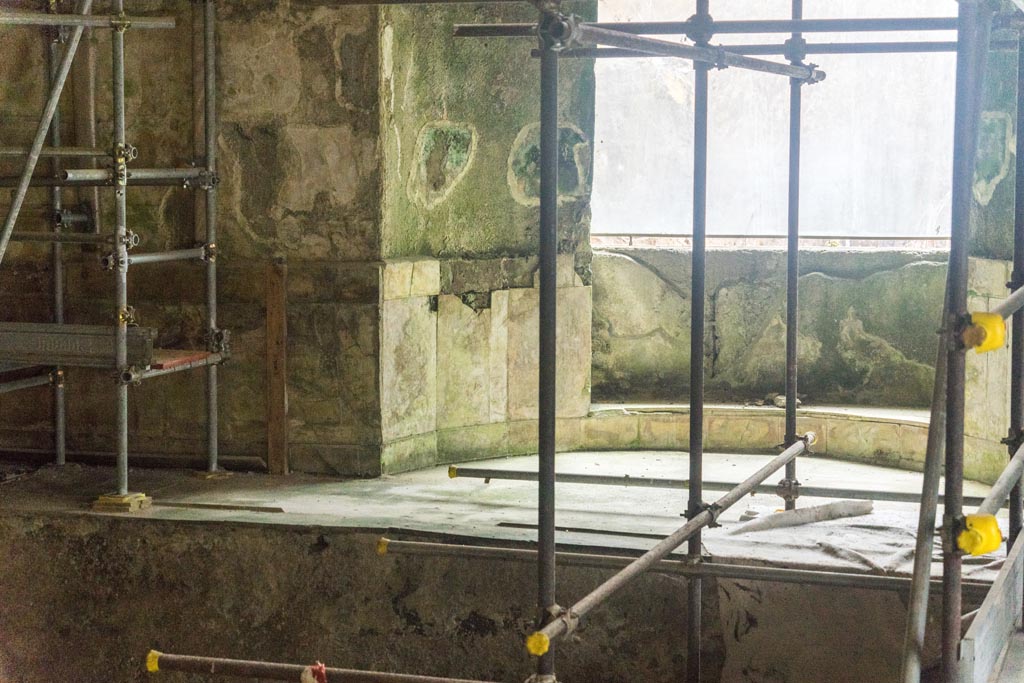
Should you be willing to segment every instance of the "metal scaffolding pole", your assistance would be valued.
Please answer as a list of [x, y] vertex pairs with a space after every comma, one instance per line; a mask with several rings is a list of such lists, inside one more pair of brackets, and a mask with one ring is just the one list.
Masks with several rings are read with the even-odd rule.
[[[55, 463], [62, 467], [66, 461], [66, 400], [63, 368], [57, 367], [54, 371], [54, 380], [52, 384], [54, 417], [54, 439]], [[63, 324], [65, 319], [64, 298], [63, 246], [59, 238], [63, 222], [57, 219], [52, 226], [55, 239], [51, 245], [51, 266], [53, 273], [53, 289], [54, 323]], [[61, 35], [59, 27], [48, 31], [47, 50], [47, 73], [49, 85], [52, 89], [59, 76]], [[62, 146], [60, 106], [54, 110], [50, 128], [50, 143], [55, 150]], [[51, 189], [51, 209], [55, 217], [59, 217], [63, 214], [62, 190], [58, 185]], [[53, 175], [59, 175], [61, 170], [61, 157], [53, 156], [51, 162]]]
[[185, 260], [201, 260], [208, 257], [208, 250], [204, 247], [197, 247], [197, 248], [173, 250], [161, 252], [133, 254], [128, 257], [128, 265], [138, 265]]
[[1004, 504], [1012, 489], [1018, 485], [1024, 472], [1024, 446], [1018, 448], [1009, 463], [1000, 475], [983, 501], [978, 507], [977, 515], [995, 515]]
[[[648, 477], [559, 473], [556, 483], [668, 489], [688, 489], [688, 479], [683, 479]], [[910, 503], [920, 503], [922, 499], [920, 494], [908, 492], [886, 491], [800, 485], [801, 496], [827, 498], [853, 499]], [[537, 481], [537, 473], [528, 471], [449, 466], [449, 478], [466, 478], [490, 480], [527, 481]], [[738, 483], [704, 480], [701, 485], [704, 490], [727, 491], [735, 487]], [[756, 487], [752, 494], [778, 494], [778, 484], [763, 484]], [[981, 505], [985, 497], [973, 496], [964, 498], [965, 505]], [[937, 502], [942, 503], [942, 496]]]
[[559, 38], [570, 44], [581, 42], [592, 42], [596, 44], [628, 49], [653, 55], [686, 59], [720, 68], [733, 67], [802, 79], [811, 82], [818, 82], [826, 76], [823, 72], [809, 67], [798, 67], [735, 54], [722, 47], [709, 47], [705, 40], [701, 40], [694, 46], [646, 37], [631, 33], [603, 28], [593, 24], [581, 23], [574, 18], [561, 16], [554, 21], [554, 25], [559, 27]]
[[[698, 15], [685, 22], [671, 21], [639, 22], [599, 22], [592, 25], [599, 28], [642, 35], [689, 35], [695, 32], [703, 33], [708, 41], [715, 35], [721, 34], [804, 33], [822, 32], [829, 33], [957, 30], [957, 19], [953, 17], [836, 19], [708, 21]], [[455, 37], [530, 37], [536, 29], [531, 23], [496, 24], [456, 24], [453, 29]]]
[[[280, 681], [293, 681], [298, 683], [309, 666], [268, 662], [170, 654], [151, 650], [146, 658], [147, 670], [152, 673], [170, 671]], [[333, 683], [489, 683], [484, 681], [413, 675], [323, 667], [322, 672]]]
[[22, 389], [46, 385], [53, 383], [54, 379], [51, 375], [39, 375], [37, 376], [17, 380], [5, 381], [0, 381], [0, 394], [18, 391]]
[[[705, 330], [706, 232], [709, 85], [708, 81], [709, 65], [705, 63], [694, 63], [695, 88], [694, 111], [693, 192], [692, 222], [693, 240], [691, 254], [691, 326], [689, 406], [689, 484], [686, 517], [693, 522], [706, 510], [703, 499], [704, 341]], [[688, 583], [687, 606], [687, 646], [686, 677], [687, 683], [699, 683], [701, 672], [702, 603], [703, 581], [697, 576]], [[701, 527], [697, 526], [688, 540], [688, 556], [692, 563], [701, 560]], [[709, 0], [698, 0], [695, 19], [710, 21]], [[698, 36], [697, 46], [707, 46], [707, 36]]]
[[[116, 341], [116, 361], [119, 377], [130, 371], [127, 360], [127, 328], [132, 316], [127, 304], [127, 206], [126, 201], [127, 153], [125, 115], [124, 25], [112, 31], [112, 74], [114, 139], [113, 162], [116, 174], [114, 247], [116, 251], [114, 267], [116, 307], [115, 316], [117, 326]], [[121, 379], [117, 385], [117, 496], [128, 496], [128, 384]], [[124, 0], [114, 0], [115, 11], [119, 13], [124, 11]]]
[[948, 344], [948, 357], [945, 484], [945, 503], [943, 521], [942, 676], [946, 683], [959, 682], [959, 643], [962, 636], [962, 556], [955, 540], [963, 527], [963, 467], [966, 348], [958, 341], [967, 313], [968, 247], [974, 168], [977, 151], [981, 103], [992, 15], [991, 5], [983, 0], [962, 0], [959, 4], [952, 204], [952, 236], [949, 263], [950, 293], [944, 324], [948, 334], [956, 334], [956, 341]]
[[[39, 157], [92, 158], [109, 156], [109, 150], [91, 147], [43, 147], [39, 153]], [[0, 147], [0, 157], [22, 157], [27, 156], [31, 153], [31, 148], [19, 147]], [[53, 175], [58, 176], [57, 171]]]
[[[540, 33], [540, 184], [539, 309], [539, 356], [538, 437], [539, 468], [538, 489], [538, 628], [544, 628], [557, 616], [555, 546], [555, 498], [556, 400], [557, 258], [559, 119], [558, 86], [558, 38], [549, 31], [550, 24], [542, 17]], [[556, 681], [553, 651], [539, 653], [535, 683], [552, 683]]]
[[36, 242], [60, 242], [66, 244], [108, 244], [112, 243], [112, 237], [109, 235], [98, 235], [90, 233], [44, 232], [16, 232], [12, 233], [11, 241]]
[[[204, 106], [205, 167], [211, 175], [215, 176], [217, 169], [217, 137], [218, 125], [216, 95], [217, 49], [216, 31], [217, 5], [215, 0], [205, 0], [204, 11]], [[208, 351], [219, 352], [223, 350], [222, 336], [218, 327], [217, 292], [217, 264], [215, 254], [217, 235], [217, 190], [215, 181], [206, 186], [205, 217], [206, 245], [210, 255], [206, 262], [206, 300]], [[207, 433], [208, 472], [218, 471], [219, 426], [218, 407], [218, 364], [210, 364], [206, 370]]]
[[[795, 569], [758, 565], [744, 565], [704, 561], [694, 564], [684, 561], [665, 559], [652, 565], [649, 572], [692, 577], [703, 577], [828, 586], [877, 590], [906, 591], [911, 583], [907, 577], [818, 570]], [[377, 550], [379, 555], [449, 556], [463, 558], [490, 559], [503, 561], [536, 562], [537, 553], [534, 549], [399, 540], [382, 538], [378, 541]], [[559, 563], [567, 566], [618, 570], [628, 566], [637, 556], [612, 555], [575, 552], [558, 552], [557, 559]], [[980, 602], [991, 586], [990, 582], [966, 582], [965, 586]]]
[[124, 30], [128, 26], [145, 29], [173, 29], [176, 21], [171, 17], [127, 17], [120, 13], [109, 16], [79, 16], [89, 13], [81, 10], [78, 14], [55, 14], [9, 10], [0, 10], [0, 25], [17, 26], [69, 26], [77, 29], [90, 28], [102, 28]]
[[[528, 644], [532, 652], [546, 651], [550, 644], [574, 631], [580, 622], [589, 613], [657, 564], [690, 539], [702, 528], [714, 522], [718, 515], [750, 493], [756, 486], [791, 460], [805, 451], [815, 438], [813, 433], [808, 433], [806, 439], [798, 442], [778, 455], [732, 490], [691, 518], [681, 527], [599, 586], [569, 608], [565, 610], [555, 619], [529, 637]], [[687, 664], [688, 680], [693, 667]], [[699, 583], [698, 577], [689, 582]]]
[[[59, 66], [53, 76], [53, 80], [45, 108], [36, 131], [35, 137], [27, 156], [24, 169], [18, 181], [17, 188], [8, 211], [3, 227], [0, 231], [0, 263], [2, 263], [12, 232], [26, 195], [37, 163], [55, 113], [75, 55], [85, 27], [79, 26], [74, 28]], [[80, 15], [87, 15], [91, 10], [93, 0], [81, 0]], [[4, 15], [0, 13], [0, 24], [4, 23], [3, 19]]]
[[[785, 414], [784, 446], [788, 447], [797, 441], [798, 321], [799, 231], [801, 112], [802, 80], [793, 78], [790, 82], [788, 185], [787, 260]], [[796, 509], [796, 500], [800, 493], [795, 460], [787, 464], [782, 485], [782, 491], [786, 510]], [[790, 38], [791, 52], [787, 56], [792, 66], [804, 66], [802, 48], [804, 41], [801, 33], [794, 32]], [[803, 0], [792, 0], [792, 20], [802, 20]]]
[[[1016, 158], [1013, 273], [1009, 286], [1018, 291], [1024, 289], [1024, 31], [1018, 38], [1017, 108], [1016, 129]], [[1024, 444], [1024, 315], [1015, 315], [1011, 322], [1011, 352], [1010, 424], [1007, 441], [1010, 452]], [[1019, 479], [1010, 494], [1010, 520], [1007, 546], [1008, 550], [1018, 541], [1024, 519], [1024, 496], [1022, 492], [1022, 483]]]
[[[840, 55], [940, 53], [956, 53], [956, 42], [916, 41], [905, 42], [885, 41], [881, 42], [808, 43], [804, 44], [804, 55]], [[561, 58], [580, 58], [591, 59], [614, 58], [652, 58], [652, 54], [621, 48], [572, 48], [562, 52]], [[791, 49], [785, 44], [767, 44], [761, 45], [741, 44], [731, 45], [723, 46], [731, 53], [743, 55], [786, 56]], [[991, 42], [992, 50], [1017, 50], [1017, 41], [1002, 40]], [[535, 57], [539, 54], [535, 49], [530, 55]]]

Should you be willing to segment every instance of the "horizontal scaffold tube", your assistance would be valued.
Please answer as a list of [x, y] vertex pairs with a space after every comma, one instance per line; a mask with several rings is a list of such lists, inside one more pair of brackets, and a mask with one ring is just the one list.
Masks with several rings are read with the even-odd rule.
[[[170, 654], [151, 650], [146, 659], [147, 670], [151, 672], [172, 671], [201, 674], [253, 678], [267, 680], [299, 682], [302, 674], [309, 667], [305, 665]], [[485, 681], [377, 672], [325, 667], [326, 678], [333, 683], [489, 683]]]
[[174, 250], [163, 252], [141, 253], [128, 256], [128, 265], [137, 265], [195, 259], [205, 259], [209, 251], [204, 247], [196, 247], [196, 248]]
[[813, 83], [824, 79], [825, 73], [811, 66], [802, 66], [773, 62], [732, 53], [721, 47], [701, 47], [641, 36], [631, 33], [603, 28], [596, 25], [578, 22], [572, 17], [562, 17], [548, 25], [554, 37], [570, 45], [577, 42], [592, 43], [637, 51], [665, 57], [681, 58], [714, 65], [719, 68], [732, 67], [784, 76]]
[[32, 377], [4, 382], [0, 382], [0, 394], [16, 391], [28, 388], [42, 386], [51, 384], [53, 380], [51, 374], [45, 374]]
[[113, 242], [113, 236], [105, 234], [62, 232], [26, 232], [12, 232], [12, 241], [19, 242], [49, 242], [89, 244], [108, 244]]
[[[884, 42], [832, 43], [807, 44], [803, 52], [808, 55], [838, 55], [944, 53], [956, 53], [956, 43], [932, 41]], [[559, 58], [652, 58], [650, 54], [633, 50], [618, 48], [575, 48], [562, 51]], [[769, 44], [761, 45], [738, 44], [721, 46], [732, 53], [743, 55], [784, 56], [789, 53], [789, 48], [780, 44], [773, 45]], [[1005, 50], [1016, 49], [1016, 41], [992, 41], [991, 50]], [[539, 50], [534, 49], [530, 52], [533, 57], [539, 56]], [[801, 239], [815, 239], [811, 235]]]
[[[39, 157], [86, 157], [88, 158], [110, 156], [110, 151], [98, 148], [82, 147], [66, 147], [54, 148], [53, 147], [40, 149]], [[31, 150], [25, 147], [0, 147], [0, 157], [21, 157], [28, 156]]]
[[[556, 483], [678, 489], [686, 489], [690, 483], [685, 479], [563, 473], [557, 473]], [[920, 494], [912, 492], [880, 491], [845, 488], [809, 486], [801, 484], [800, 491], [802, 497], [841, 498], [913, 503], [920, 503]], [[490, 480], [537, 481], [536, 471], [524, 471], [450, 466], [449, 478], [469, 478]], [[702, 488], [715, 491], [728, 491], [736, 487], [737, 483], [704, 481]], [[776, 486], [770, 484], [759, 484], [751, 493], [776, 494]], [[979, 497], [964, 497], [967, 505], [980, 505], [985, 498]]]
[[587, 614], [669, 555], [699, 530], [712, 523], [722, 511], [726, 510], [754, 490], [756, 486], [804, 452], [815, 439], [814, 432], [808, 432], [805, 436], [770, 461], [733, 489], [689, 519], [687, 523], [624, 568], [528, 638], [527, 649], [536, 656], [546, 653], [552, 642], [572, 632]]
[[17, 26], [63, 26], [116, 29], [125, 26], [146, 29], [175, 29], [175, 19], [171, 17], [142, 17], [138, 16], [124, 17], [116, 15], [104, 16], [86, 16], [67, 14], [44, 13], [8, 10], [0, 10], [0, 25]]
[[[612, 30], [644, 35], [685, 35], [694, 31], [712, 35], [719, 34], [818, 32], [930, 31], [935, 30], [956, 30], [958, 20], [954, 17], [934, 18], [844, 19], [765, 20], [694, 22], [687, 21], [635, 22], [599, 22], [595, 26]], [[455, 37], [531, 37], [536, 35], [536, 25], [523, 23], [499, 24], [455, 24], [454, 32]]]
[[[175, 181], [199, 178], [208, 174], [206, 170], [201, 168], [161, 169], [154, 169], [141, 168], [127, 170], [127, 182], [143, 180], [160, 180]], [[68, 169], [63, 172], [62, 176], [65, 180], [81, 182], [113, 181], [113, 173], [112, 169]]]
[[[687, 577], [694, 576], [728, 579], [748, 580], [882, 590], [902, 591], [910, 588], [910, 578], [903, 576], [883, 576], [859, 573], [785, 568], [757, 565], [742, 565], [714, 562], [701, 562], [697, 564], [676, 560], [664, 559], [653, 565], [649, 571]], [[522, 562], [536, 562], [537, 552], [532, 549], [466, 545], [380, 538], [377, 548], [380, 555], [449, 556]], [[605, 569], [619, 569], [628, 565], [634, 558], [625, 556], [570, 552], [557, 552], [556, 562], [570, 566]], [[991, 582], [973, 581], [965, 584], [965, 589], [971, 592], [973, 597], [983, 598], [991, 586]], [[942, 580], [937, 578], [932, 581], [937, 584]]]

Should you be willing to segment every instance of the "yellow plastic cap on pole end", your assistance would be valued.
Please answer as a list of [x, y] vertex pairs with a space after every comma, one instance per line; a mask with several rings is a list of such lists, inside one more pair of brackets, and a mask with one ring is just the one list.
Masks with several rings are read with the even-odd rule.
[[996, 313], [980, 312], [971, 313], [971, 325], [964, 333], [964, 340], [965, 344], [972, 347], [979, 353], [983, 353], [1001, 348], [1005, 345], [1006, 337], [1006, 324], [1002, 316]]
[[986, 554], [996, 550], [1002, 545], [1002, 535], [994, 515], [967, 515], [965, 522], [965, 530], [960, 533], [957, 539], [957, 545], [963, 551], [974, 556]]
[[526, 641], [526, 648], [531, 655], [539, 657], [547, 653], [550, 647], [550, 639], [544, 632], [538, 631], [531, 634]]
[[148, 672], [155, 673], [159, 671], [159, 659], [163, 653], [155, 650], [150, 650], [147, 655], [146, 660], [146, 668]]
[[457, 471], [457, 467], [455, 466], [450, 466], [448, 469], [448, 477], [452, 479], [457, 478], [458, 476]]
[[376, 547], [376, 551], [378, 555], [382, 556], [386, 555], [388, 551], [389, 539], [383, 537], [378, 540]]

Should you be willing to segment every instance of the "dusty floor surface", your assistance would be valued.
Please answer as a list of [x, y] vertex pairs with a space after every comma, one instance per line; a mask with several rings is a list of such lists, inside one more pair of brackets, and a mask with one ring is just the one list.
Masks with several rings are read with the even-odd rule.
[[[111, 485], [111, 469], [70, 466], [63, 471], [49, 467], [0, 484], [0, 681], [142, 681], [141, 658], [149, 647], [182, 653], [302, 662], [320, 659], [336, 666], [472, 677], [510, 683], [525, 680], [531, 667], [521, 643], [533, 620], [534, 568], [528, 564], [456, 557], [378, 556], [373, 549], [382, 531], [392, 537], [502, 543], [535, 539], [535, 483], [449, 478], [445, 467], [364, 482], [238, 474], [225, 479], [201, 480], [179, 471], [132, 470], [132, 486], [155, 497], [153, 509], [131, 517], [90, 513], [86, 505]], [[897, 664], [906, 593], [708, 579], [704, 603], [705, 682], [810, 683], [822, 680], [859, 682], [890, 680]], [[679, 576], [649, 575], [601, 609], [558, 655], [560, 678], [570, 683], [680, 680], [685, 668], [686, 581]], [[740, 514], [752, 507], [766, 514], [777, 507], [777, 498], [756, 495], [722, 516], [722, 527], [705, 533], [706, 551], [717, 559], [737, 558], [790, 566], [814, 566], [877, 574], [901, 574], [906, 569], [915, 516], [913, 505], [878, 503], [872, 515], [771, 532], [730, 535]], [[679, 526], [684, 494], [674, 490], [561, 484], [559, 488], [559, 542], [564, 549], [641, 550]], [[800, 463], [800, 479], [806, 484], [914, 491], [919, 474], [808, 457]], [[680, 477], [687, 471], [685, 453], [560, 454], [559, 471]], [[708, 455], [706, 474], [708, 480], [737, 481], [766, 460], [766, 456]], [[559, 601], [569, 604], [598, 584], [609, 571], [560, 566]], [[537, 467], [533, 457], [474, 464], [520, 470]], [[993, 576], [998, 556], [966, 567], [975, 580]], [[985, 486], [970, 484], [968, 494], [984, 494]], [[203, 680], [167, 675], [161, 681]], [[787, 654], [785, 642], [802, 644]]]

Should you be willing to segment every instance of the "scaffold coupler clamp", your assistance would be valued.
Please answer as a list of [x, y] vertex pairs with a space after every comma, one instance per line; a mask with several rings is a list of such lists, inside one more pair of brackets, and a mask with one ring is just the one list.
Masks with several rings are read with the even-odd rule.
[[230, 355], [230, 330], [216, 328], [212, 328], [207, 331], [206, 337], [207, 349], [210, 353], [219, 353], [226, 357]]
[[141, 240], [139, 235], [133, 231], [127, 230], [123, 236], [119, 238], [120, 243], [124, 246], [126, 251], [127, 251], [139, 246]]
[[973, 349], [978, 353], [984, 353], [1002, 348], [1006, 341], [1006, 326], [1004, 318], [999, 313], [983, 312], [975, 312], [961, 318], [958, 327], [958, 337], [963, 349]]
[[714, 34], [714, 20], [710, 14], [694, 14], [685, 21], [689, 28], [684, 35], [697, 45], [708, 45]]
[[[803, 66], [807, 55], [807, 41], [801, 36], [795, 36], [784, 41], [783, 46], [784, 50], [783, 55], [791, 64]], [[814, 65], [808, 65], [813, 67]]]
[[1011, 273], [1010, 280], [1006, 283], [1006, 287], [1012, 291], [1019, 289], [1024, 286], [1024, 271], [1014, 269]]
[[123, 324], [129, 327], [133, 327], [137, 326], [137, 321], [135, 308], [132, 306], [126, 306], [118, 310], [117, 320], [118, 324]]
[[1011, 429], [1006, 437], [1001, 439], [1000, 443], [1006, 445], [1011, 453], [1016, 453], [1024, 443], [1024, 430], [1017, 430], [1015, 431]]
[[779, 481], [776, 486], [776, 494], [786, 502], [795, 502], [800, 496], [800, 482], [796, 479], [790, 479], [786, 478]]
[[203, 250], [203, 255], [202, 259], [207, 262], [215, 262], [217, 258], [217, 243], [210, 243], [202, 244], [201, 247]]
[[200, 171], [199, 175], [194, 178], [190, 178], [183, 181], [183, 186], [186, 190], [195, 188], [206, 191], [212, 190], [218, 186], [220, 181], [220, 176], [216, 173], [205, 169]]
[[111, 27], [119, 33], [123, 33], [131, 27], [131, 19], [122, 11], [116, 16], [111, 18]]
[[58, 387], [65, 387], [65, 373], [63, 369], [58, 368], [53, 371], [50, 376], [50, 381], [53, 386]]
[[126, 256], [123, 256], [116, 252], [112, 252], [101, 257], [100, 262], [101, 268], [106, 271], [121, 270], [127, 270], [128, 260]]
[[691, 520], [700, 514], [706, 512], [710, 515], [710, 520], [706, 527], [713, 528], [721, 526], [716, 521], [722, 510], [721, 506], [716, 503], [701, 503], [689, 509], [682, 516], [688, 520]]
[[561, 14], [556, 7], [555, 11], [546, 11], [538, 25], [538, 33], [541, 49], [550, 49], [557, 52], [571, 47], [578, 43], [579, 30], [578, 28], [579, 20], [576, 16]]
[[957, 539], [961, 532], [965, 531], [965, 519], [963, 515], [956, 516], [944, 514], [942, 520], [942, 524], [940, 530], [940, 537], [943, 553], [947, 554], [952, 553], [959, 553], [963, 552], [957, 547]]
[[[64, 44], [68, 41], [70, 26], [54, 26], [49, 28], [48, 32], [51, 41], [55, 43]], [[60, 10], [58, 6], [60, 0], [48, 0], [46, 9], [48, 13], [53, 14], [59, 13]]]
[[727, 52], [724, 46], [719, 45], [711, 47], [715, 52], [715, 60], [713, 65], [716, 69], [721, 70], [728, 68], [730, 66], [727, 62]]
[[137, 367], [132, 366], [119, 369], [117, 375], [117, 383], [123, 385], [137, 385], [141, 384], [141, 374]]

